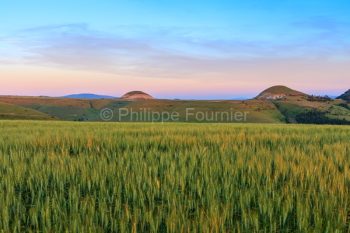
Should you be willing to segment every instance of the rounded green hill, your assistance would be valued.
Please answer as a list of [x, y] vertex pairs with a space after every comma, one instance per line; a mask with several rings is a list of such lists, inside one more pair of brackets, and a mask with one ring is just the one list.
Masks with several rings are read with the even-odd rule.
[[308, 96], [307, 95], [307, 94], [297, 91], [285, 86], [279, 85], [277, 85], [269, 88], [260, 93], [256, 98], [256, 99], [269, 100], [277, 100], [282, 99], [293, 96], [304, 97]]
[[129, 92], [125, 94], [121, 97], [122, 99], [131, 100], [148, 100], [155, 99], [152, 96], [144, 92], [140, 91], [132, 91], [130, 92]]

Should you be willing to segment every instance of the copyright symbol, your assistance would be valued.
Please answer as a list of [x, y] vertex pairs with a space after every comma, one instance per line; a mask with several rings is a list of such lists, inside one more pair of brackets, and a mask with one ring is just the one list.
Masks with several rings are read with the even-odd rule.
[[111, 109], [107, 108], [103, 109], [102, 109], [100, 113], [100, 116], [103, 121], [109, 121], [113, 119], [113, 111]]

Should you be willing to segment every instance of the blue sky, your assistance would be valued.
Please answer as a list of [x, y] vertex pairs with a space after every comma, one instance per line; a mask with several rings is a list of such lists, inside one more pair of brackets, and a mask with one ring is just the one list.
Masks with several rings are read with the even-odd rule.
[[[72, 1], [5, 0], [0, 3], [0, 81], [6, 84], [0, 89], [0, 93], [13, 94], [22, 93], [30, 95], [42, 94], [59, 95], [71, 92], [101, 92], [107, 94], [118, 95], [131, 89], [142, 89], [160, 97], [201, 98], [227, 98], [250, 97], [262, 89], [274, 84], [283, 84], [309, 93], [337, 95], [350, 87], [350, 73], [348, 68], [350, 63], [350, 2], [341, 0], [328, 1], [316, 0], [247, 1], [239, 0], [224, 1], [216, 0], [189, 1], [175, 0], [84, 1], [80, 0]], [[34, 87], [25, 88], [25, 82], [39, 84]]]

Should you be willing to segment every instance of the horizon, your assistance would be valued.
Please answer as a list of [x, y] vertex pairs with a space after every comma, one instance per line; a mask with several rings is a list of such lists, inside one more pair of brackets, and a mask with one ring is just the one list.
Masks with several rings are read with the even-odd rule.
[[0, 207], [0, 233], [5, 232], [170, 232], [350, 232], [350, 0], [58, 0], [0, 0]]
[[[243, 99], [252, 98], [268, 87], [276, 85], [284, 85], [311, 95], [328, 95], [334, 97], [339, 96], [350, 88], [350, 73], [348, 69], [350, 62], [350, 3], [344, 0], [332, 1], [263, 1], [197, 1], [139, 1], [135, 0], [107, 2], [85, 1], [80, 0], [73, 2], [65, 0], [56, 3], [38, 0], [27, 2], [4, 2], [0, 10], [0, 21], [9, 23], [0, 25], [0, 82], [0, 95], [48, 96], [57, 97], [73, 94], [88, 93], [115, 96], [120, 96], [129, 91], [142, 90], [158, 98], [199, 99]], [[13, 12], [22, 16], [13, 18]]]
[[[165, 94], [155, 95], [153, 93], [142, 90], [133, 90], [125, 91], [124, 93], [120, 92], [116, 93], [90, 92], [65, 92], [61, 94], [35, 94], [35, 93], [27, 95], [19, 94], [4, 93], [0, 93], [0, 96], [14, 96], [37, 97], [48, 97], [57, 98], [64, 97], [72, 95], [89, 95], [106, 96], [110, 97], [119, 98], [125, 94], [132, 91], [142, 91], [149, 94], [157, 99], [165, 99], [198, 100], [239, 100], [252, 99], [259, 95], [260, 93], [269, 88], [275, 86], [284, 86], [286, 85], [278, 84], [277, 85], [273, 85], [265, 88], [265, 89], [255, 92], [251, 91], [251, 92], [240, 95], [220, 95], [212, 94], [210, 95], [206, 94], [198, 95], [194, 98], [189, 95], [185, 93], [179, 95], [173, 96], [169, 94]], [[297, 91], [300, 91], [308, 95], [321, 96], [328, 96], [332, 98], [336, 98], [343, 94], [350, 89], [344, 89], [344, 91], [329, 93], [324, 92], [326, 91], [316, 91], [312, 92], [312, 93], [300, 90], [297, 90], [287, 85], [286, 87], [290, 88]]]
[[[151, 93], [146, 92], [144, 93], [149, 94], [156, 99], [162, 99], [177, 100], [175, 99], [184, 100], [247, 100], [256, 98], [256, 97], [268, 88], [265, 89], [255, 94], [248, 95], [242, 96], [238, 96], [223, 98], [218, 98], [215, 96], [208, 97], [208, 95], [203, 95], [202, 97], [192, 98], [185, 96], [180, 97], [176, 96], [170, 97], [172, 96], [162, 97], [156, 96]], [[127, 92], [122, 94], [116, 95], [110, 95], [102, 93], [92, 93], [83, 92], [79, 93], [69, 93], [62, 95], [57, 96], [53, 95], [4, 95], [0, 94], [0, 96], [4, 96], [25, 97], [39, 97], [60, 98], [68, 98], [69, 96], [80, 95], [93, 95], [101, 97], [102, 96], [110, 98], [121, 98], [123, 95], [129, 93]], [[310, 95], [319, 96], [327, 96], [334, 99], [345, 93], [347, 90], [337, 95], [319, 94], [307, 93], [304, 94]], [[144, 92], [145, 91], [139, 90], [132, 90], [135, 91], [140, 91]], [[282, 85], [273, 85], [276, 86], [284, 86]]]

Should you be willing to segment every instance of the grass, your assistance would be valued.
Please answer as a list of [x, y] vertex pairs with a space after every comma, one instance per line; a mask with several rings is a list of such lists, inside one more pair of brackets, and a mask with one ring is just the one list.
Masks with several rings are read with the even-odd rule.
[[[9, 104], [25, 107], [54, 117], [61, 120], [76, 121], [76, 120], [93, 121], [101, 121], [100, 116], [100, 110], [104, 108], [110, 108], [118, 112], [118, 108], [124, 108], [131, 109], [135, 112], [142, 112], [142, 109], [148, 109], [153, 112], [178, 112], [180, 115], [180, 121], [186, 121], [186, 108], [194, 108], [196, 112], [202, 111], [205, 112], [213, 112], [217, 111], [222, 112], [230, 111], [237, 112], [249, 112], [247, 122], [258, 123], [281, 123], [283, 116], [273, 104], [267, 101], [256, 100], [236, 101], [229, 100], [223, 101], [195, 101], [189, 100], [185, 101], [177, 100], [164, 100], [128, 101], [117, 99], [104, 99], [94, 100], [72, 99], [60, 98], [38, 97], [22, 97], [0, 96], [0, 102], [5, 102]], [[195, 119], [188, 119], [192, 122], [195, 122]]]
[[298, 114], [306, 112], [309, 109], [297, 105], [295, 104], [282, 102], [280, 101], [275, 101], [275, 105], [284, 116], [286, 121], [289, 123], [296, 123], [296, 117]]
[[338, 106], [334, 105], [336, 106], [331, 106], [328, 110], [327, 116], [330, 118], [335, 119], [344, 119], [350, 122], [350, 109], [348, 109], [342, 106]]
[[[149, 109], [153, 112], [175, 112], [179, 113], [179, 118], [180, 122], [199, 122], [193, 115], [186, 119], [186, 108], [192, 108], [194, 115], [199, 112], [204, 112], [210, 114], [217, 112], [240, 112], [244, 113], [247, 112], [247, 117], [246, 122], [251, 123], [280, 123], [283, 117], [272, 103], [258, 100], [238, 101], [189, 101], [177, 100], [179, 101], [167, 100], [149, 100], [145, 101], [123, 101], [125, 102], [118, 101], [109, 106], [111, 109], [126, 108], [138, 112], [142, 112], [142, 109]], [[227, 119], [221, 120], [219, 118], [218, 122], [227, 122]], [[200, 123], [206, 122], [204, 120]]]
[[32, 109], [5, 103], [0, 103], [0, 119], [22, 119], [41, 120], [49, 120], [54, 118], [46, 114]]
[[0, 232], [350, 232], [346, 220], [350, 212], [350, 127], [330, 126], [232, 124], [196, 124], [174, 123], [159, 124], [143, 123], [85, 123], [18, 121], [0, 121]]

